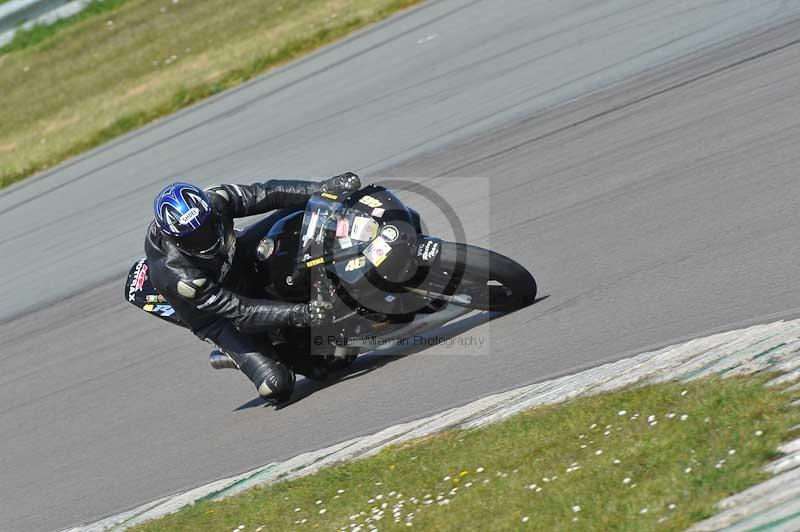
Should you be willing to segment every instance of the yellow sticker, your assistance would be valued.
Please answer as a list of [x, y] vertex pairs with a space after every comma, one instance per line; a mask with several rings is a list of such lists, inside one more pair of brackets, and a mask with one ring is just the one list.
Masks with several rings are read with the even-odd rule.
[[155, 309], [155, 305], [149, 304], [142, 306], [142, 309], [147, 312], [151, 312]]
[[321, 197], [333, 200], [339, 199], [337, 195], [325, 192], [324, 192], [320, 194], [322, 196]]
[[353, 258], [346, 264], [345, 271], [347, 272], [357, 270], [365, 266], [366, 262], [366, 258], [362, 256], [362, 257]]
[[391, 252], [392, 248], [382, 237], [376, 237], [371, 243], [363, 252], [363, 254], [373, 265], [377, 267], [385, 260], [387, 255]]
[[307, 268], [310, 268], [324, 263], [325, 261], [324, 257], [319, 257], [319, 258], [308, 261], [306, 263]]
[[359, 202], [368, 206], [368, 207], [375, 208], [380, 207], [384, 204], [380, 201], [368, 195], [366, 195], [360, 198]]

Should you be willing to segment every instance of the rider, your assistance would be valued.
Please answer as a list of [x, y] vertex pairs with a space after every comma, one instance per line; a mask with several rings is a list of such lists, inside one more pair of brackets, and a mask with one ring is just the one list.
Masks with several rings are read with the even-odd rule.
[[303, 327], [323, 323], [328, 317], [329, 307], [324, 303], [294, 304], [263, 298], [264, 278], [258, 285], [246, 274], [264, 228], [238, 235], [233, 230], [233, 219], [285, 208], [302, 208], [314, 192], [341, 194], [352, 193], [360, 188], [360, 178], [349, 172], [317, 183], [307, 181], [273, 180], [249, 185], [223, 184], [204, 190], [188, 183], [175, 183], [164, 188], [154, 199], [155, 219], [148, 228], [145, 246], [151, 280], [155, 288], [172, 305], [178, 318], [199, 337], [220, 347], [254, 384], [260, 396], [273, 405], [287, 400], [294, 387], [294, 372], [282, 363], [265, 332], [278, 327]]

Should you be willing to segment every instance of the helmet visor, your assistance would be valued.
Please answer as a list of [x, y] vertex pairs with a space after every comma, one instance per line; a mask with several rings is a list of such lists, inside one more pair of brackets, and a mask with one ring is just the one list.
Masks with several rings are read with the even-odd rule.
[[188, 234], [179, 238], [178, 243], [179, 247], [189, 253], [202, 257], [212, 257], [219, 253], [223, 246], [224, 233], [221, 221], [217, 216], [212, 214], [202, 223], [200, 227]]

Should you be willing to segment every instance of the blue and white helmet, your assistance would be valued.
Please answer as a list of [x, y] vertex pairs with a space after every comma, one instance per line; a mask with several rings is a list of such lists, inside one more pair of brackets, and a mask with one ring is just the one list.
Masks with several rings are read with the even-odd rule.
[[166, 186], [156, 197], [154, 203], [154, 211], [156, 223], [164, 236], [172, 241], [184, 252], [204, 258], [210, 258], [220, 253], [225, 239], [222, 224], [212, 208], [208, 194], [196, 186], [186, 183], [179, 182]]

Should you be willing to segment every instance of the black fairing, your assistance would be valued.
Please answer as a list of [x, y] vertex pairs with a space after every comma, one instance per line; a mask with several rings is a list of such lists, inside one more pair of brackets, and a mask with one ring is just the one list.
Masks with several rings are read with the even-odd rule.
[[288, 301], [307, 302], [309, 298], [309, 286], [307, 272], [303, 269], [296, 270], [301, 228], [304, 216], [304, 211], [297, 211], [286, 216], [277, 221], [268, 232], [267, 237], [275, 241], [275, 249], [267, 262], [270, 273], [270, 277], [273, 281], [271, 289], [282, 299]]

